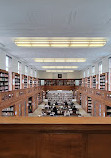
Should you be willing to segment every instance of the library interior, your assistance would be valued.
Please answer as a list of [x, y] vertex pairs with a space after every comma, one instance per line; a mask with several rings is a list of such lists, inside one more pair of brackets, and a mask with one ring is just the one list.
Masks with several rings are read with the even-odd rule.
[[58, 1], [44, 0], [25, 0], [21, 1], [13, 0], [0, 1], [0, 158], [59, 158], [63, 157], [76, 158], [110, 158], [111, 138], [111, 52], [111, 0], [95, 0], [91, 1], [87, 0], [62, 0]]

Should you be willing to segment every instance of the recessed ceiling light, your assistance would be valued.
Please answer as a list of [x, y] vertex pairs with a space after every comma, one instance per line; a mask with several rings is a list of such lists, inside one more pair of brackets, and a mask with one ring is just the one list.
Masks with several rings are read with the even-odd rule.
[[74, 70], [46, 70], [46, 72], [74, 72]]
[[87, 60], [84, 58], [35, 58], [34, 61], [37, 62], [84, 62]]
[[58, 48], [62, 47], [60, 48], [68, 47], [66, 48], [81, 47], [101, 47], [105, 45], [107, 41], [105, 38], [86, 38], [88, 37], [82, 38], [83, 37], [75, 38], [67, 37], [61, 38], [63, 37], [53, 38], [55, 37], [51, 38], [44, 38], [42, 37], [36, 38], [32, 37], [34, 38], [18, 38], [14, 41], [17, 46], [22, 47], [54, 47]]
[[48, 68], [53, 69], [75, 69], [79, 67], [77, 66], [42, 66], [42, 68], [46, 69], [50, 69]]

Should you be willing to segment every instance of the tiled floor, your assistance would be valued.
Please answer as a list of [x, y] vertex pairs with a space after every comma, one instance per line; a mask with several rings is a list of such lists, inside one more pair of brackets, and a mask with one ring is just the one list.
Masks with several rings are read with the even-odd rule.
[[[41, 115], [42, 107], [44, 107], [45, 104], [47, 104], [47, 100], [43, 100], [45, 101], [40, 105], [38, 107], [33, 113], [29, 114], [29, 116], [36, 117], [36, 116], [40, 116]], [[79, 105], [74, 99], [73, 101], [75, 105], [75, 107], [79, 109], [79, 114], [81, 114], [81, 116], [86, 117], [90, 117], [91, 115], [87, 113], [82, 109], [81, 105]]]

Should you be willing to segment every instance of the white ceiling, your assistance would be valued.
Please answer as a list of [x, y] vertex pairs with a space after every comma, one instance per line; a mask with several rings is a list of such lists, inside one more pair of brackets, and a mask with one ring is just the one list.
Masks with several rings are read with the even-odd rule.
[[[97, 60], [110, 54], [111, 54], [111, 0], [21, 0], [0, 0], [0, 46], [7, 50], [9, 53], [22, 59], [27, 61], [30, 65], [34, 65], [37, 69], [42, 70], [41, 65], [59, 65], [57, 66], [66, 65], [70, 65], [79, 66], [78, 71], [90, 65]], [[14, 39], [17, 37], [104, 37], [108, 39], [106, 46], [99, 48], [23, 48], [17, 47], [14, 43]], [[87, 62], [83, 63], [35, 63], [33, 58], [46, 58], [44, 57], [51, 58], [57, 58], [55, 57], [62, 58], [87, 58]]]

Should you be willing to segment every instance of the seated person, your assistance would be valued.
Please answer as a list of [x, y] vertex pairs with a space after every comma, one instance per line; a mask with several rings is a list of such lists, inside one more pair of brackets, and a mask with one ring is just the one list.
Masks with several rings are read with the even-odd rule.
[[67, 101], [63, 102], [66, 104], [64, 105], [68, 105]]
[[55, 104], [56, 105], [58, 105], [57, 100]]
[[77, 110], [74, 106], [72, 109], [73, 113], [75, 113], [75, 115]]
[[70, 116], [70, 112], [66, 110], [64, 113], [64, 116]]
[[45, 104], [45, 109], [49, 109], [49, 105]]
[[53, 109], [53, 113], [54, 111], [56, 116], [57, 114], [57, 108], [55, 106]]

